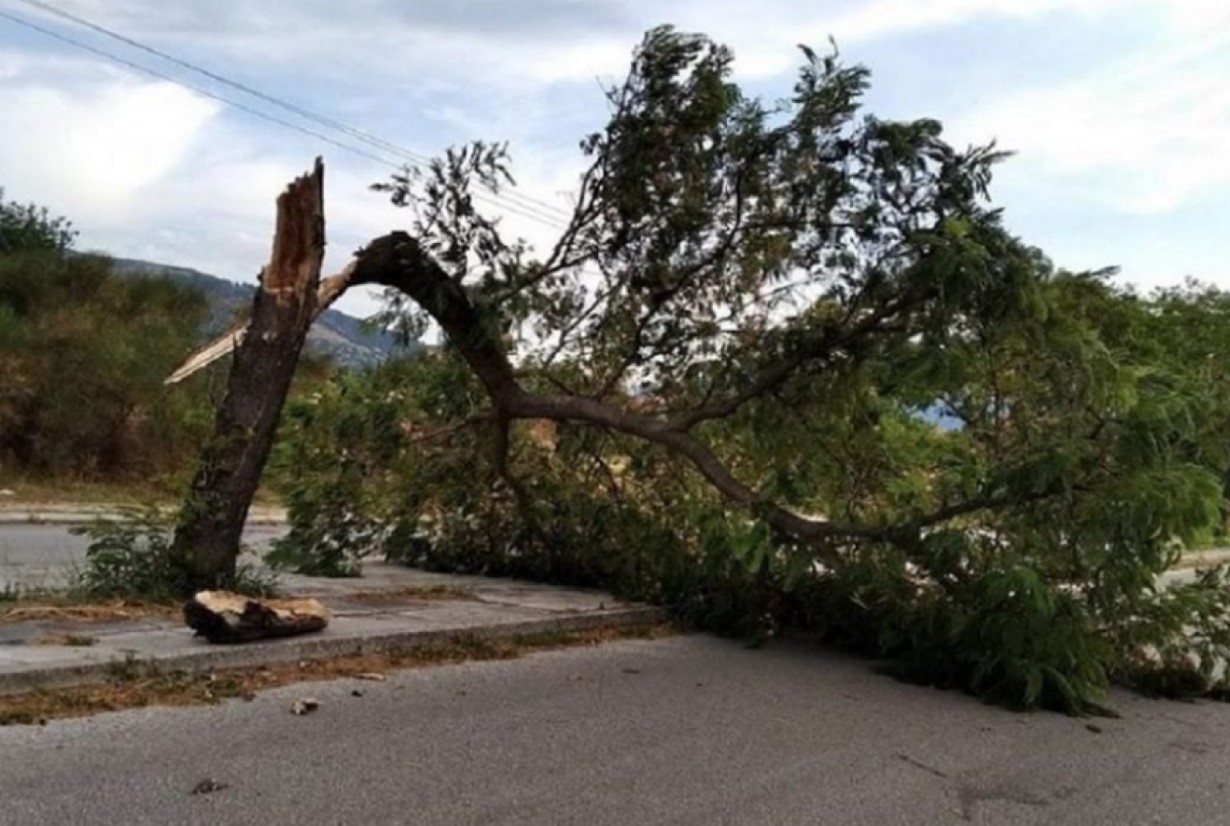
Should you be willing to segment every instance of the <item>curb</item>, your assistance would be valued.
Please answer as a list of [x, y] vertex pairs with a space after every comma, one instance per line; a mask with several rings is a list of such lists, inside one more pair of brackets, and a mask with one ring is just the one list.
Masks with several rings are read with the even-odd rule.
[[[462, 636], [483, 639], [497, 639], [549, 632], [572, 632], [654, 625], [666, 621], [668, 614], [662, 609], [649, 605], [590, 613], [519, 621], [495, 625], [395, 632], [335, 639], [306, 636], [234, 645], [212, 645], [190, 653], [140, 658], [133, 662], [157, 672], [180, 672], [199, 673], [220, 669], [249, 668], [269, 664], [299, 661], [316, 661], [342, 657], [403, 651], [455, 639]], [[117, 665], [126, 665], [127, 661], [118, 658], [108, 661], [37, 668], [0, 675], [0, 696], [39, 690], [47, 690], [102, 683], [113, 678]]]

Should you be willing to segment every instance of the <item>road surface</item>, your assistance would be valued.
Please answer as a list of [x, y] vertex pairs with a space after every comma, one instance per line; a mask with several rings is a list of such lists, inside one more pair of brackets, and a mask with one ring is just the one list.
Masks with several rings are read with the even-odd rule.
[[[788, 644], [755, 650], [700, 635], [547, 653], [519, 660], [402, 672], [383, 683], [350, 681], [292, 686], [218, 707], [142, 710], [33, 727], [0, 728], [0, 825], [52, 824], [365, 824], [775, 824], [1038, 824], [1207, 826], [1227, 822], [1230, 803], [1230, 706], [1119, 698], [1123, 719], [1095, 722], [1047, 714], [1017, 715], [950, 693], [909, 686], [872, 674], [867, 663]], [[308, 694], [322, 702], [316, 713], [298, 718], [287, 711], [293, 701]]]
[[[83, 562], [89, 538], [71, 534], [68, 526], [18, 523], [0, 523], [0, 592], [7, 586], [39, 587], [63, 584]], [[258, 549], [286, 530], [280, 526], [252, 525], [245, 532], [243, 540]]]

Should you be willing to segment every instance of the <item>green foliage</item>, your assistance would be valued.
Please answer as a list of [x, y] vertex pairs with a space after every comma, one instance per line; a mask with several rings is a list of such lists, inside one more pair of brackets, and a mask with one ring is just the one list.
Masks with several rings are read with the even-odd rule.
[[1192, 580], [1160, 589], [1147, 588], [1120, 607], [1120, 621], [1111, 627], [1112, 641], [1122, 655], [1113, 662], [1117, 678], [1151, 695], [1188, 698], [1202, 696], [1230, 699], [1230, 680], [1224, 672], [1230, 656], [1230, 568], [1220, 566], [1197, 572]]
[[4, 190], [0, 187], [0, 255], [31, 251], [63, 252], [71, 247], [76, 236], [70, 222], [64, 217], [52, 216], [46, 207], [3, 201]]
[[[1156, 691], [1219, 695], [1228, 687], [1214, 664], [1225, 661], [1230, 605], [1223, 571], [1168, 588], [1158, 584], [1183, 550], [1215, 527], [1225, 507], [1229, 397], [1219, 373], [1226, 302], [1211, 293], [1171, 293], [1147, 302], [1113, 287], [1104, 273], [1066, 273], [1009, 233], [986, 197], [993, 167], [1004, 157], [991, 146], [955, 150], [932, 119], [893, 123], [860, 112], [868, 71], [807, 50], [792, 95], [773, 105], [747, 96], [731, 80], [731, 52], [707, 39], [660, 28], [645, 36], [626, 83], [610, 91], [611, 121], [580, 146], [588, 159], [572, 221], [557, 245], [540, 258], [477, 211], [471, 192], [508, 179], [503, 147], [480, 143], [381, 187], [414, 211], [413, 234], [464, 293], [478, 321], [451, 342], [463, 354], [478, 339], [507, 346], [520, 387], [560, 412], [551, 427], [515, 422], [505, 438], [499, 407], [520, 397], [485, 391], [468, 363], [454, 351], [350, 379], [292, 414], [285, 452], [296, 554], [323, 569], [348, 570], [362, 548], [432, 568], [594, 584], [665, 604], [702, 626], [758, 636], [783, 628], [807, 628], [881, 660], [903, 678], [962, 689], [1011, 706], [1099, 714], [1113, 680]], [[399, 299], [388, 317], [419, 325], [420, 314]], [[934, 428], [919, 411], [944, 414], [960, 426]]]
[[[173, 518], [154, 505], [124, 508], [117, 519], [98, 519], [92, 524], [72, 529], [73, 533], [90, 538], [83, 569], [78, 573], [74, 589], [87, 598], [123, 598], [165, 602], [177, 601], [186, 591], [183, 570], [171, 553]], [[222, 584], [226, 589], [256, 596], [273, 594], [276, 582], [270, 575], [246, 564], [239, 564], [234, 581]]]
[[[763, 525], [732, 510], [664, 455], [632, 440], [561, 425], [544, 445], [529, 428], [518, 431], [512, 452], [514, 472], [525, 479], [532, 506], [526, 514], [489, 465], [489, 421], [445, 431], [476, 391], [456, 357], [445, 353], [350, 376], [292, 408], [278, 463], [293, 471], [287, 496], [299, 569], [326, 573], [339, 559], [350, 565], [369, 552], [432, 570], [529, 578], [612, 589], [619, 595], [668, 604], [683, 621], [733, 634], [758, 637], [784, 627], [804, 628], [883, 661], [901, 678], [969, 691], [1015, 707], [1049, 707], [1076, 713], [1105, 713], [1106, 689], [1111, 678], [1152, 690], [1172, 690], [1181, 674], [1185, 691], [1217, 691], [1211, 664], [1225, 655], [1228, 590], [1206, 575], [1197, 583], [1157, 591], [1154, 578], [1175, 561], [1170, 538], [1194, 521], [1212, 519], [1216, 493], [1202, 470], [1185, 466], [1101, 479], [1100, 486], [1000, 513], [997, 520], [929, 532], [910, 554], [891, 544], [866, 545], [839, 569], [816, 565], [812, 550], [776, 536]], [[1025, 489], [1049, 484], [1074, 469], [1053, 455], [1007, 475]], [[922, 435], [909, 424], [893, 432], [916, 450]], [[969, 437], [926, 429], [941, 444]], [[1163, 672], [1172, 682], [1154, 685]]]
[[1134, 312], [1131, 320], [1134, 345], [1172, 381], [1203, 402], [1186, 445], [1189, 457], [1216, 474], [1222, 492], [1221, 514], [1215, 532], [1223, 538], [1230, 532], [1230, 424], [1230, 319], [1230, 293], [1190, 281], [1185, 287], [1160, 291], [1147, 301], [1131, 301]]
[[947, 688], [964, 688], [989, 700], [1018, 708], [1048, 707], [1074, 713], [1104, 713], [1107, 678], [1104, 665], [1109, 649], [1100, 639], [1080, 600], [1051, 588], [1034, 569], [1023, 567], [997, 570], [940, 591], [923, 579], [899, 572], [896, 577], [872, 568], [857, 574], [833, 578], [822, 586], [824, 621], [834, 638], [887, 661], [886, 670], [906, 680]]
[[75, 534], [88, 536], [90, 541], [83, 570], [79, 573], [78, 589], [87, 596], [96, 598], [137, 597], [158, 600], [168, 600], [182, 593], [170, 552], [170, 526], [158, 507], [151, 506], [143, 509], [130, 509], [118, 520], [99, 520], [90, 525], [72, 529]]
[[193, 347], [206, 308], [202, 296], [162, 278], [117, 278], [106, 258], [68, 253], [48, 242], [46, 250], [33, 243], [24, 251], [0, 253], [0, 373], [6, 378], [0, 385], [0, 463], [20, 473], [41, 476], [144, 478], [180, 469], [200, 441], [208, 422], [208, 406], [202, 383], [167, 389], [162, 380]]
[[284, 412], [285, 422], [271, 462], [270, 473], [292, 516], [290, 531], [276, 541], [265, 559], [273, 566], [305, 574], [340, 577], [357, 576], [362, 558], [381, 551], [386, 531], [377, 497], [390, 464], [404, 436], [400, 415], [403, 393], [395, 387], [414, 373], [412, 359], [362, 371], [338, 373], [314, 392], [291, 400]]

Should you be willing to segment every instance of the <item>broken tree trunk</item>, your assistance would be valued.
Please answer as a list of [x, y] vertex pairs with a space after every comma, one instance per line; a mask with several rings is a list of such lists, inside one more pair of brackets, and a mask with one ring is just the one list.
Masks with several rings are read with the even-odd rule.
[[182, 569], [188, 593], [224, 587], [233, 580], [242, 530], [276, 431], [277, 424], [316, 305], [325, 242], [323, 203], [323, 163], [317, 159], [313, 172], [294, 181], [278, 199], [276, 229], [270, 262], [262, 271], [248, 330], [235, 350], [224, 397], [216, 413], [214, 434], [203, 447], [188, 497], [179, 515], [172, 552]]
[[[243, 340], [247, 333], [250, 322], [246, 320], [237, 323], [226, 332], [196, 351], [163, 382], [168, 385], [180, 382], [233, 352]], [[355, 272], [355, 264], [353, 263], [344, 270], [320, 281], [313, 313], [313, 320], [318, 317], [342, 295], [350, 284]]]
[[274, 600], [258, 600], [223, 591], [202, 591], [184, 605], [185, 624], [212, 643], [239, 643], [269, 638], [290, 636], [322, 630], [328, 625], [329, 610], [316, 599]]

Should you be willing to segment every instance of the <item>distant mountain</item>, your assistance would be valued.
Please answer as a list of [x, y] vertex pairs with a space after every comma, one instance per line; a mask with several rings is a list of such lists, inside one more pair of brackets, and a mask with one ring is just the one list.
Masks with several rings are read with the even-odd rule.
[[[396, 350], [403, 349], [391, 333], [371, 329], [360, 319], [332, 309], [325, 311], [310, 328], [307, 341], [309, 350], [329, 355], [338, 363], [347, 366], [363, 366], [381, 361]], [[116, 273], [135, 276], [163, 276], [201, 291], [209, 302], [210, 316], [201, 335], [203, 339], [222, 332], [232, 323], [237, 312], [251, 305], [255, 286], [242, 284], [191, 269], [131, 259], [115, 258], [114, 262]], [[419, 349], [420, 345], [412, 343], [409, 350]]]

